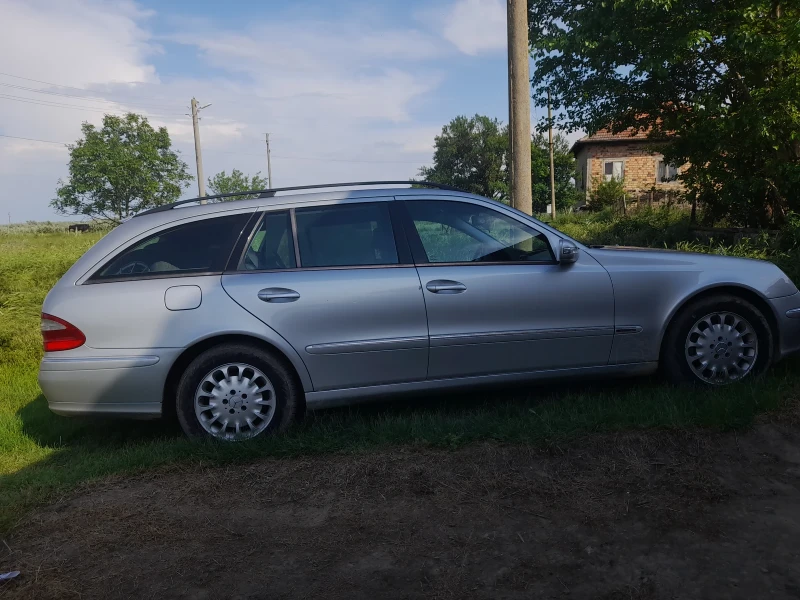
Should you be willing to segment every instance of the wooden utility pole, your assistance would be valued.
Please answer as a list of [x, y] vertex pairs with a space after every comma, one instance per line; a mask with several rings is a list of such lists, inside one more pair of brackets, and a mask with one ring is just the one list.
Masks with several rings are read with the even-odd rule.
[[551, 202], [551, 213], [553, 220], [556, 215], [555, 183], [554, 168], [554, 149], [553, 142], [552, 119], [550, 91], [548, 88], [548, 119], [549, 141], [550, 178]]
[[510, 163], [511, 173], [511, 205], [526, 214], [532, 214], [531, 151], [530, 94], [529, 67], [529, 53], [527, 7], [527, 0], [507, 0], [508, 63], [509, 79], [509, 126], [511, 157]]
[[268, 188], [273, 188], [274, 187], [272, 178], [271, 165], [270, 142], [269, 138], [270, 134], [266, 132], [266, 150], [267, 156], [268, 178]]
[[[204, 174], [203, 176], [203, 169], [201, 147], [199, 133], [199, 111], [211, 105], [204, 106], [200, 107], [198, 101], [194, 98], [191, 99], [191, 114], [193, 122], [194, 137], [194, 141], [196, 157], [197, 176], [199, 197], [202, 198], [206, 197]], [[201, 200], [200, 204], [206, 204], [207, 200]]]

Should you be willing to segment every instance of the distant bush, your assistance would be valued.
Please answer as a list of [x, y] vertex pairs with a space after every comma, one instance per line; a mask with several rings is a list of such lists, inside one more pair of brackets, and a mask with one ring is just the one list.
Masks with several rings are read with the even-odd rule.
[[658, 247], [673, 247], [677, 242], [691, 239], [689, 228], [689, 212], [668, 207], [649, 208], [645, 207], [629, 211], [627, 215], [619, 215], [611, 207], [596, 212], [561, 214], [551, 223], [558, 229], [570, 236], [588, 245], [624, 245]]
[[608, 180], [602, 180], [594, 178], [589, 202], [590, 206], [597, 209], [612, 208], [618, 207], [622, 205], [625, 193], [624, 180], [612, 178]]

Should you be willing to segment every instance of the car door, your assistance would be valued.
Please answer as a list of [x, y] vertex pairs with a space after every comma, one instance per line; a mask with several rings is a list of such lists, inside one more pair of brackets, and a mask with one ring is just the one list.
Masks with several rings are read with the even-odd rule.
[[606, 365], [608, 361], [614, 332], [614, 299], [609, 275], [594, 259], [584, 254], [574, 264], [560, 265], [553, 246], [559, 239], [490, 204], [466, 199], [408, 199], [403, 202], [404, 225], [421, 280], [427, 311], [430, 345], [428, 377], [432, 379]]
[[424, 380], [427, 372], [428, 346], [426, 315], [419, 278], [406, 243], [400, 232], [396, 235], [390, 215], [389, 201], [348, 202], [266, 212], [248, 244], [237, 271], [223, 275], [223, 287], [234, 300], [285, 338], [299, 353], [307, 367], [316, 391], [419, 380]]

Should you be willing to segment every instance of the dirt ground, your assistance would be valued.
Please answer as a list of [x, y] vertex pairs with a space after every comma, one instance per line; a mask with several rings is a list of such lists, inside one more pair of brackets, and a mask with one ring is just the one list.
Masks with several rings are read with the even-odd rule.
[[21, 569], [21, 577], [0, 587], [0, 598], [178, 598], [182, 599], [377, 598], [800, 598], [800, 427], [771, 423], [744, 434], [678, 434], [657, 432], [594, 437], [547, 450], [483, 444], [452, 452], [408, 448], [361, 455], [263, 461], [245, 466], [169, 472], [94, 485], [29, 517], [12, 535], [0, 556], [0, 570]]

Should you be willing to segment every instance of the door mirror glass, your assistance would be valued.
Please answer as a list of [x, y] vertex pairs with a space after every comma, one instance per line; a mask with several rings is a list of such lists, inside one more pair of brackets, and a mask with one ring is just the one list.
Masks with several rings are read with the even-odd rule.
[[570, 241], [562, 239], [560, 243], [560, 247], [559, 262], [562, 264], [573, 264], [578, 260], [579, 254], [579, 248]]

